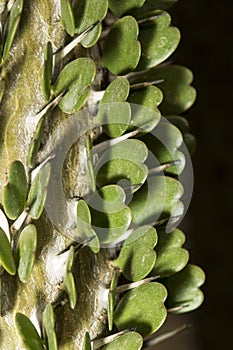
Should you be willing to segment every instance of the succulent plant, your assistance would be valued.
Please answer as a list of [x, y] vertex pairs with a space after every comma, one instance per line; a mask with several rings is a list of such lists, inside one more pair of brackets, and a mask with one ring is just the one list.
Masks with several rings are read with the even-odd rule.
[[183, 113], [194, 103], [196, 93], [192, 85], [192, 73], [186, 68], [166, 61], [175, 50], [180, 40], [180, 31], [171, 25], [170, 15], [165, 11], [177, 0], [9, 0], [0, 1], [1, 36], [0, 41], [0, 90], [1, 106], [0, 129], [1, 142], [0, 147], [1, 166], [0, 179], [0, 250], [1, 286], [0, 348], [4, 349], [55, 350], [125, 349], [130, 350], [147, 348], [176, 332], [160, 337], [155, 334], [165, 321], [168, 313], [182, 313], [194, 310], [201, 305], [204, 296], [200, 288], [206, 276], [201, 268], [189, 263], [189, 252], [183, 247], [185, 235], [177, 226], [185, 213], [192, 192], [192, 175], [189, 154], [195, 149], [195, 137], [189, 133], [189, 124]]

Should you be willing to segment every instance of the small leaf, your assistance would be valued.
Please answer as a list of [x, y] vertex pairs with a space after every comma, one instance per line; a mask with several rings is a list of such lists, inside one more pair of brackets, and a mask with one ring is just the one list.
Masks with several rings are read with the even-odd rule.
[[183, 194], [183, 188], [181, 184], [176, 180], [172, 178], [168, 177], [160, 176], [153, 176], [148, 178], [146, 183], [135, 193], [133, 198], [129, 205], [132, 212], [132, 221], [136, 224], [150, 224], [155, 222], [159, 219], [165, 219], [174, 216], [181, 215], [183, 211], [183, 208], [179, 200]]
[[116, 185], [110, 185], [102, 188], [91, 197], [88, 204], [91, 211], [92, 219], [92, 224], [98, 236], [101, 243], [111, 243], [118, 239], [127, 229], [129, 227], [131, 220], [131, 213], [129, 208], [124, 204], [125, 198], [125, 193], [121, 187]]
[[16, 0], [13, 5], [11, 9], [9, 17], [9, 21], [7, 25], [7, 33], [6, 37], [5, 42], [3, 53], [3, 57], [2, 58], [5, 62], [8, 56], [14, 39], [20, 20], [23, 8], [23, 0]]
[[127, 79], [122, 77], [114, 80], [108, 86], [100, 103], [98, 115], [95, 118], [95, 123], [99, 124], [103, 126], [103, 130], [109, 137], [113, 138], [121, 136], [127, 129], [130, 119], [130, 108], [129, 104], [125, 102], [128, 96], [130, 87]]
[[158, 275], [161, 277], [166, 277], [174, 274], [180, 271], [185, 267], [187, 263], [189, 258], [189, 254], [187, 250], [181, 247], [185, 241], [185, 236], [183, 232], [178, 229], [176, 229], [169, 233], [162, 231], [158, 231], [158, 243], [155, 248], [156, 254], [157, 252], [157, 257], [156, 262], [151, 272], [152, 276]]
[[118, 75], [123, 75], [135, 69], [140, 59], [141, 49], [139, 41], [137, 40], [139, 31], [137, 22], [134, 18], [130, 16], [126, 16], [119, 20], [115, 22], [115, 23], [108, 34], [107, 38], [105, 40], [103, 51], [103, 55], [101, 60], [101, 64], [109, 69], [113, 74]]
[[0, 248], [0, 262], [5, 270], [10, 274], [14, 276], [16, 272], [16, 268], [14, 260], [12, 253], [11, 246], [7, 236], [1, 227], [0, 228], [0, 243], [1, 241]]
[[127, 350], [138, 350], [142, 349], [143, 342], [143, 338], [142, 337], [139, 333], [133, 332], [129, 332], [120, 336], [116, 339], [111, 342], [110, 343], [103, 346], [102, 350], [118, 350], [122, 349]]
[[115, 268], [113, 274], [111, 283], [109, 291], [108, 300], [108, 323], [109, 331], [112, 331], [113, 325], [114, 312], [115, 302], [116, 290], [119, 276], [119, 272], [118, 268]]
[[29, 224], [31, 225], [26, 226], [21, 233], [18, 242], [19, 260], [18, 273], [19, 279], [24, 283], [28, 282], [35, 262], [35, 258], [37, 246], [37, 232], [36, 228], [33, 224]]
[[55, 330], [55, 326], [54, 313], [53, 308], [51, 304], [47, 304], [47, 305], [43, 314], [43, 326], [45, 333], [48, 346], [48, 350], [57, 350], [58, 348], [56, 335]]
[[129, 127], [129, 131], [133, 128], [137, 128], [143, 130], [141, 134], [145, 132], [148, 132], [154, 129], [157, 125], [159, 123], [161, 114], [157, 106], [161, 103], [162, 99], [162, 93], [157, 87], [153, 86], [149, 86], [142, 89], [137, 90], [130, 93], [128, 100], [131, 104], [131, 121]]
[[53, 88], [55, 95], [57, 96], [64, 91], [68, 89], [68, 91], [62, 99], [59, 106], [63, 112], [68, 113], [74, 113], [78, 111], [83, 105], [86, 101], [90, 92], [90, 86], [95, 76], [96, 71], [94, 62], [92, 59], [83, 57], [75, 60], [66, 65], [60, 74]]
[[131, 186], [140, 184], [144, 183], [147, 177], [148, 171], [147, 167], [143, 163], [146, 159], [148, 155], [148, 150], [144, 143], [139, 140], [131, 139], [130, 140], [126, 140], [114, 145], [107, 150], [103, 154], [100, 158], [95, 168], [96, 178], [97, 183], [99, 187], [109, 184], [116, 184], [120, 181], [126, 180], [130, 182], [126, 186]]
[[69, 0], [60, 0], [61, 6], [61, 22], [64, 28], [68, 34], [72, 37], [74, 36], [75, 30], [75, 23], [73, 10], [71, 4]]
[[77, 294], [76, 287], [74, 279], [72, 272], [72, 268], [74, 259], [74, 248], [75, 247], [71, 246], [67, 260], [66, 271], [65, 277], [64, 280], [64, 287], [63, 287], [67, 293], [69, 297], [70, 305], [71, 308], [74, 309], [76, 305], [77, 301]]
[[16, 313], [16, 325], [19, 333], [24, 345], [27, 350], [44, 350], [43, 343], [37, 331], [32, 323], [28, 317], [21, 313]]
[[[142, 52], [140, 61], [137, 67], [137, 70], [144, 70], [156, 66], [161, 63], [165, 60], [174, 52], [177, 47], [180, 40], [180, 33], [178, 29], [174, 27], [170, 27], [171, 19], [168, 13], [164, 12], [162, 16], [160, 16], [156, 19], [145, 24], [140, 27], [139, 38], [142, 48]], [[159, 11], [158, 14], [162, 14]]]
[[[155, 131], [149, 134], [145, 135], [142, 139], [153, 154], [160, 165], [162, 164], [171, 163], [174, 161], [176, 162], [173, 166], [169, 167], [165, 172], [169, 174], [179, 175], [183, 172], [185, 165], [185, 158], [183, 153], [178, 150], [183, 145], [183, 138], [181, 132], [173, 125], [168, 122], [163, 118], [157, 127]], [[148, 161], [149, 165], [154, 163], [154, 159], [149, 159]]]
[[144, 337], [149, 335], [153, 333], [161, 327], [165, 320], [167, 315], [165, 305], [164, 307], [164, 302], [167, 296], [166, 290], [164, 286], [160, 284], [155, 282], [151, 282], [140, 286], [126, 293], [120, 300], [115, 311], [114, 320], [116, 327], [120, 330], [131, 328], [135, 329], [138, 332]]
[[0, 80], [0, 104], [1, 102], [6, 88], [6, 84], [4, 80]]
[[41, 216], [44, 206], [47, 194], [47, 187], [49, 182], [51, 169], [51, 165], [47, 162], [41, 169], [36, 177], [32, 183], [29, 193], [27, 203], [27, 205], [29, 209], [29, 214], [33, 219], [37, 220]]
[[145, 18], [150, 16], [153, 15], [154, 11], [159, 10], [164, 10], [168, 8], [178, 1], [176, 0], [146, 0], [146, 1], [142, 7], [134, 12], [134, 16], [137, 18]]
[[42, 77], [42, 85], [44, 97], [46, 101], [49, 101], [51, 92], [52, 73], [53, 71], [53, 53], [52, 46], [51, 42], [48, 42], [47, 44], [44, 62]]
[[117, 16], [120, 17], [122, 14], [127, 13], [137, 8], [139, 8], [144, 4], [146, 0], [131, 0], [123, 1], [113, 0], [109, 0], [109, 7], [112, 12]]
[[[87, 28], [96, 23], [102, 21], [105, 17], [107, 12], [108, 6], [108, 0], [79, 0], [74, 6], [74, 10], [76, 26], [76, 32], [79, 34], [86, 30]], [[92, 32], [88, 34], [82, 42], [81, 42], [84, 47], [89, 47], [93, 45], [98, 39], [100, 35], [101, 31], [101, 25], [99, 24], [94, 28]]]
[[27, 180], [24, 165], [18, 160], [11, 163], [9, 171], [8, 184], [5, 186], [3, 194], [3, 204], [6, 215], [12, 220], [14, 220], [20, 215], [24, 208], [26, 203], [27, 185]]
[[95, 192], [96, 187], [94, 171], [93, 166], [93, 162], [92, 145], [92, 141], [90, 135], [88, 135], [87, 138], [86, 149], [87, 157], [87, 161], [88, 173], [90, 181], [91, 190], [94, 192]]
[[82, 348], [82, 350], [92, 350], [91, 341], [90, 336], [88, 332], [86, 332], [84, 338]]
[[34, 133], [32, 141], [30, 146], [29, 149], [27, 160], [27, 163], [30, 168], [32, 168], [35, 166], [36, 160], [37, 155], [40, 148], [42, 135], [44, 124], [44, 118], [41, 118], [36, 127], [35, 133]]
[[114, 261], [114, 265], [121, 269], [125, 278], [131, 281], [138, 281], [142, 279], [149, 274], [153, 267], [155, 263], [156, 259], [156, 254], [153, 249], [157, 242], [157, 235], [156, 231], [153, 227], [147, 226], [143, 226], [133, 231], [130, 235], [125, 241], [120, 253], [119, 257]]
[[173, 116], [167, 116], [166, 119], [171, 123], [177, 127], [181, 132], [183, 135], [189, 131], [190, 127], [189, 123], [187, 119], [181, 116], [171, 115]]
[[188, 264], [183, 270], [174, 275], [163, 280], [163, 282], [166, 287], [168, 291], [168, 298], [166, 304], [168, 308], [178, 308], [174, 313], [183, 313], [191, 311], [197, 308], [202, 304], [204, 297], [202, 292], [199, 287], [202, 286], [205, 280], [205, 275], [202, 269], [196, 265]]

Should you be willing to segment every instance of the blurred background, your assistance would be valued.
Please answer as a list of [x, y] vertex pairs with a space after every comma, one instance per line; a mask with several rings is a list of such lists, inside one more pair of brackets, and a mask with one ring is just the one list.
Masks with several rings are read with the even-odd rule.
[[[198, 93], [197, 101], [193, 107], [186, 115], [190, 123], [192, 132], [197, 137], [197, 147], [193, 160], [195, 186], [192, 201], [185, 220], [182, 225], [187, 237], [186, 247], [190, 249], [191, 261], [204, 269], [206, 273], [206, 282], [203, 288], [205, 295], [205, 301], [199, 310], [186, 315], [171, 317], [166, 329], [170, 330], [175, 326], [187, 323], [192, 323], [192, 328], [154, 348], [158, 350], [206, 350], [233, 349], [233, 337], [233, 233], [231, 222], [233, 215], [233, 91], [233, 0], [180, 0], [168, 11], [172, 16], [172, 23], [180, 29], [182, 37], [180, 45], [172, 58], [173, 63], [182, 64], [190, 68], [194, 74], [194, 85]], [[165, 331], [163, 327], [160, 333]]]

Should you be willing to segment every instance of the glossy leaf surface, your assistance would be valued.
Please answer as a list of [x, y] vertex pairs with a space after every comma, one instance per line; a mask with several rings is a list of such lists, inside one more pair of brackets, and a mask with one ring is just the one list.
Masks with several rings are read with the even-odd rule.
[[1, 241], [0, 248], [0, 263], [3, 267], [9, 274], [14, 275], [16, 272], [16, 268], [14, 260], [10, 243], [7, 236], [6, 235], [2, 228], [0, 226], [0, 243]]
[[43, 314], [43, 327], [45, 332], [46, 338], [46, 342], [48, 345], [48, 350], [56, 350], [58, 349], [56, 333], [55, 332], [55, 324], [54, 313], [53, 308], [51, 304], [47, 304], [47, 305]]
[[69, 296], [70, 306], [73, 310], [75, 308], [77, 301], [77, 294], [75, 282], [72, 272], [72, 268], [74, 259], [74, 250], [73, 245], [70, 249], [67, 261], [65, 278], [64, 279], [64, 288], [68, 295]]
[[30, 350], [44, 350], [44, 347], [41, 339], [37, 331], [32, 323], [28, 317], [21, 313], [16, 313], [16, 325], [21, 338], [25, 347], [25, 349]]
[[16, 160], [10, 166], [9, 174], [8, 178], [8, 182], [4, 189], [3, 198], [3, 204], [6, 215], [11, 219], [14, 220], [20, 215], [23, 210], [26, 203], [27, 186], [27, 182], [25, 170], [24, 165], [20, 161]]
[[120, 336], [115, 340], [114, 340], [108, 344], [104, 345], [102, 349], [105, 350], [117, 350], [121, 349], [128, 350], [139, 350], [142, 348], [143, 342], [142, 336], [138, 333], [134, 332], [129, 332]]
[[149, 335], [155, 332], [162, 325], [166, 318], [167, 313], [164, 304], [164, 302], [167, 296], [167, 292], [164, 286], [160, 284], [155, 282], [151, 282], [140, 286], [134, 289], [127, 292], [120, 300], [115, 311], [114, 320], [116, 327], [120, 330], [131, 328], [135, 329], [138, 332], [144, 337]]
[[152, 269], [155, 263], [156, 259], [156, 254], [153, 249], [157, 242], [157, 235], [156, 231], [153, 227], [147, 226], [143, 226], [133, 231], [130, 235], [125, 241], [118, 258], [114, 261], [114, 265], [118, 266], [122, 270], [123, 274], [127, 280], [134, 281], [138, 281], [142, 279], [148, 275]]
[[113, 74], [118, 75], [123, 75], [135, 69], [139, 61], [141, 52], [141, 48], [140, 44], [138, 40], [138, 35], [139, 31], [137, 22], [134, 18], [130, 16], [126, 16], [115, 22], [109, 33], [105, 40], [103, 51], [103, 55], [101, 60], [101, 64], [109, 69]]
[[53, 55], [52, 46], [51, 42], [48, 42], [47, 44], [45, 56], [44, 61], [44, 63], [42, 75], [42, 85], [44, 97], [46, 101], [49, 101], [50, 97], [51, 89], [52, 76], [53, 68]]
[[75, 32], [75, 23], [73, 10], [71, 5], [70, 0], [60, 0], [61, 6], [61, 22], [66, 31], [69, 35], [73, 37]]

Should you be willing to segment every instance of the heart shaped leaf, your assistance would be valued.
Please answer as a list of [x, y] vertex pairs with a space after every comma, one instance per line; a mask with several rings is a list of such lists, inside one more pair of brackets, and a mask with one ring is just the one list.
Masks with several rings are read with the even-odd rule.
[[130, 120], [130, 106], [126, 103], [122, 103], [127, 99], [129, 92], [130, 85], [127, 79], [121, 77], [112, 81], [107, 88], [102, 99], [100, 103], [99, 110], [98, 114], [95, 119], [95, 123], [99, 124], [103, 126], [103, 130], [106, 134], [112, 138], [120, 136], [126, 131]]
[[161, 277], [166, 277], [174, 274], [180, 271], [185, 267], [187, 263], [189, 258], [189, 254], [187, 250], [181, 247], [185, 241], [185, 236], [183, 232], [178, 229], [176, 229], [169, 233], [162, 231], [158, 231], [158, 243], [156, 246], [155, 250], [157, 254], [157, 257], [155, 265], [150, 274], [154, 276], [158, 275]]
[[114, 145], [107, 150], [100, 158], [95, 168], [96, 175], [96, 181], [99, 187], [103, 186], [107, 184], [113, 184], [122, 181], [126, 180], [130, 182], [130, 185], [127, 182], [127, 186], [130, 186], [141, 184], [145, 181], [148, 173], [148, 169], [143, 163], [147, 157], [148, 153], [148, 149], [146, 148], [145, 144], [138, 140], [130, 139]]
[[8, 181], [8, 184], [5, 186], [3, 194], [3, 204], [6, 215], [12, 220], [14, 220], [20, 215], [24, 208], [26, 203], [27, 185], [27, 180], [24, 165], [20, 161], [16, 160], [10, 166]]
[[116, 327], [120, 330], [131, 328], [135, 329], [138, 332], [144, 337], [149, 335], [155, 332], [164, 323], [167, 314], [164, 302], [167, 296], [167, 292], [164, 286], [160, 284], [155, 282], [151, 282], [140, 286], [126, 293], [120, 300], [115, 311], [114, 320]]
[[164, 12], [162, 16], [160, 16], [156, 19], [140, 26], [139, 38], [142, 48], [142, 52], [140, 61], [137, 67], [137, 70], [144, 70], [156, 66], [161, 63], [165, 60], [174, 52], [177, 47], [180, 40], [180, 33], [178, 29], [170, 26], [171, 21], [171, 17], [168, 13]]
[[143, 344], [143, 340], [142, 336], [138, 333], [134, 332], [129, 332], [120, 336], [116, 339], [109, 343], [103, 346], [102, 350], [117, 350], [121, 349], [128, 350], [139, 350], [141, 349]]
[[43, 314], [43, 326], [46, 337], [46, 342], [48, 346], [48, 350], [56, 350], [58, 349], [56, 333], [55, 332], [55, 324], [54, 313], [53, 308], [51, 304], [47, 304], [47, 305]]
[[15, 0], [10, 12], [7, 28], [7, 32], [3, 51], [3, 55], [2, 58], [5, 62], [8, 56], [14, 39], [20, 20], [23, 8], [23, 0]]
[[144, 88], [131, 92], [129, 96], [128, 100], [131, 104], [131, 121], [128, 129], [130, 130], [135, 128], [142, 129], [142, 133], [149, 132], [155, 128], [155, 126], [159, 123], [161, 114], [157, 107], [161, 103], [162, 99], [162, 94], [160, 90], [156, 87], [152, 86], [149, 86]]
[[98, 253], [100, 248], [100, 245], [99, 240], [95, 232], [91, 227], [91, 215], [90, 210], [87, 204], [84, 200], [80, 200], [78, 201], [77, 210], [77, 228], [78, 236], [82, 236], [83, 233], [85, 236], [85, 238], [89, 238], [92, 239], [88, 245], [90, 248], [94, 253]]
[[111, 243], [118, 239], [127, 229], [129, 227], [131, 220], [131, 212], [129, 208], [124, 204], [125, 200], [125, 193], [121, 187], [116, 185], [109, 185], [102, 188], [92, 196], [88, 204], [91, 211], [92, 219], [92, 225], [98, 235], [100, 242], [105, 243]]
[[32, 323], [28, 317], [21, 313], [16, 313], [16, 325], [19, 333], [24, 345], [27, 350], [44, 350], [43, 342], [42, 341], [37, 331]]
[[96, 71], [94, 61], [89, 58], [79, 58], [71, 62], [66, 65], [60, 74], [53, 88], [55, 95], [57, 96], [64, 91], [68, 89], [68, 91], [62, 99], [59, 105], [62, 111], [69, 114], [77, 112], [83, 105], [86, 101], [90, 92], [90, 86], [95, 76]]
[[168, 177], [160, 176], [153, 176], [148, 178], [146, 183], [135, 193], [133, 198], [129, 205], [132, 212], [132, 221], [136, 224], [150, 224], [155, 222], [159, 219], [165, 219], [174, 216], [181, 215], [183, 208], [179, 200], [183, 194], [183, 188], [181, 184], [176, 180], [172, 178]]
[[109, 69], [113, 74], [118, 75], [123, 75], [135, 69], [139, 61], [141, 53], [141, 49], [140, 44], [138, 40], [138, 25], [135, 19], [131, 16], [127, 16], [115, 22], [109, 33], [105, 40], [103, 51], [103, 55], [101, 60], [101, 64]]
[[146, 1], [142, 7], [134, 12], [134, 16], [137, 18], [144, 18], [149, 17], [157, 10], [164, 10], [168, 8], [178, 1], [176, 0], [146, 0]]
[[35, 258], [37, 246], [37, 232], [36, 227], [32, 224], [30, 224], [23, 229], [20, 235], [18, 242], [19, 263], [18, 270], [18, 275], [20, 280], [24, 283], [28, 282], [35, 262]]
[[46, 101], [49, 101], [51, 92], [52, 73], [53, 71], [53, 53], [51, 41], [47, 43], [46, 51], [45, 55], [44, 62], [42, 77], [42, 85], [44, 97]]
[[[183, 153], [178, 150], [183, 145], [183, 138], [181, 132], [173, 125], [168, 122], [164, 118], [159, 124], [154, 132], [149, 134], [145, 135], [142, 139], [153, 154], [160, 165], [168, 163], [175, 161], [174, 165], [169, 167], [165, 172], [169, 174], [180, 175], [184, 169], [185, 165], [185, 158]], [[152, 157], [148, 161], [149, 164], [152, 164], [156, 161]]]
[[47, 194], [47, 187], [49, 182], [51, 169], [51, 165], [47, 162], [41, 169], [37, 175], [32, 183], [29, 193], [27, 203], [27, 205], [29, 209], [29, 214], [33, 219], [37, 220], [41, 216], [44, 206]]
[[75, 23], [73, 10], [71, 5], [70, 0], [60, 0], [61, 10], [61, 22], [64, 28], [69, 35], [73, 37], [75, 32]]
[[[108, 0], [80, 0], [74, 4], [74, 11], [76, 27], [76, 31], [79, 35], [92, 25], [98, 22], [101, 22], [105, 17], [107, 12], [108, 6]], [[98, 24], [85, 38], [81, 43], [85, 47], [89, 47], [95, 44], [99, 37], [101, 33], [101, 24]]]
[[166, 287], [168, 291], [168, 298], [166, 304], [168, 308], [172, 308], [176, 309], [173, 313], [183, 313], [191, 311], [197, 308], [202, 304], [204, 297], [202, 292], [199, 287], [202, 286], [205, 280], [205, 275], [202, 269], [196, 265], [188, 264], [183, 270], [174, 275], [163, 280], [163, 282]]
[[147, 226], [143, 226], [133, 231], [130, 235], [125, 241], [120, 253], [119, 257], [114, 261], [114, 265], [119, 267], [122, 271], [125, 278], [131, 281], [138, 281], [142, 279], [149, 274], [153, 267], [155, 263], [156, 259], [156, 254], [153, 249], [157, 242], [157, 235], [156, 231], [153, 227]]
[[120, 17], [122, 14], [127, 13], [137, 8], [139, 8], [144, 4], [146, 0], [134, 0], [120, 1], [120, 2], [117, 0], [109, 0], [109, 7], [110, 9], [116, 16]]
[[14, 275], [16, 272], [16, 268], [14, 260], [12, 253], [11, 246], [7, 236], [1, 227], [0, 228], [0, 243], [1, 241], [0, 248], [0, 263], [3, 267], [9, 274]]

